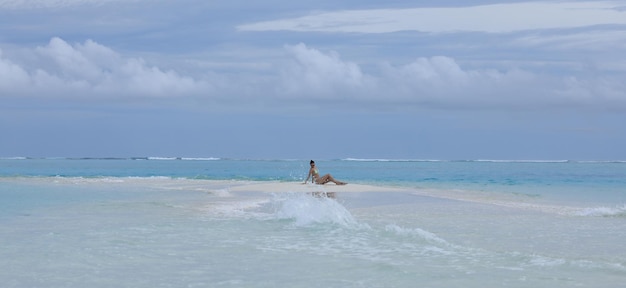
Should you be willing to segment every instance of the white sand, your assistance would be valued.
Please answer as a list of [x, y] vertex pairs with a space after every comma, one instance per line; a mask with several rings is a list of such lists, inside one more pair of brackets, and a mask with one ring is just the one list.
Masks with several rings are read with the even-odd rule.
[[323, 185], [318, 185], [309, 183], [304, 185], [302, 182], [233, 182], [234, 185], [228, 189], [232, 192], [259, 192], [272, 193], [295, 192], [301, 192], [305, 193], [316, 192], [406, 192], [409, 190], [399, 188], [391, 187], [368, 185], [358, 184], [336, 185], [331, 183]]

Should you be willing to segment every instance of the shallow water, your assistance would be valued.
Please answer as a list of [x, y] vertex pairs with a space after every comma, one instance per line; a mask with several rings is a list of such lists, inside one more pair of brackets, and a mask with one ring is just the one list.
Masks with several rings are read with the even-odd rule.
[[[254, 184], [246, 179], [214, 181], [190, 177], [105, 175], [97, 176], [18, 176], [14, 173], [0, 178], [1, 207], [0, 220], [0, 280], [5, 287], [352, 287], [620, 287], [626, 280], [626, 219], [620, 193], [613, 182], [593, 185], [594, 180], [580, 183], [607, 192], [586, 203], [584, 196], [561, 194], [569, 184], [538, 191], [519, 193], [498, 190], [498, 185], [475, 189], [459, 189], [459, 182], [446, 189], [415, 182], [411, 185], [390, 185], [407, 189], [399, 192], [379, 183], [380, 192], [337, 192], [330, 198], [289, 191], [259, 191], [233, 188]], [[525, 184], [515, 188], [520, 190], [538, 185]], [[376, 163], [361, 164], [377, 169]], [[322, 190], [331, 191], [333, 186], [329, 185]]]

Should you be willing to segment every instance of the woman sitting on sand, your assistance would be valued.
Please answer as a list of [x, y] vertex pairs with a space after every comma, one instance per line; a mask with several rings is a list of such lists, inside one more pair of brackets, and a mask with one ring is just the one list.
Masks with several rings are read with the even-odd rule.
[[315, 162], [311, 159], [310, 164], [311, 168], [310, 169], [307, 177], [304, 183], [305, 185], [308, 181], [310, 177], [311, 178], [312, 176], [312, 181], [317, 184], [321, 184], [322, 185], [331, 182], [335, 183], [337, 185], [346, 185], [347, 183], [339, 181], [333, 178], [331, 174], [325, 174], [324, 176], [320, 176], [318, 170], [315, 166]]

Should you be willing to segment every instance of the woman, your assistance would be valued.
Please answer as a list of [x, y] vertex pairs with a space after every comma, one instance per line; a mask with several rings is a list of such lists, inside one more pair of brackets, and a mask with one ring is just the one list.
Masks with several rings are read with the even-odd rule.
[[311, 168], [310, 169], [307, 177], [305, 181], [304, 182], [305, 185], [312, 176], [312, 181], [317, 184], [321, 184], [322, 185], [331, 182], [335, 183], [337, 185], [346, 185], [347, 183], [339, 181], [333, 178], [331, 174], [326, 174], [322, 176], [319, 175], [319, 171], [318, 170], [315, 166], [315, 162], [311, 159], [310, 164]]

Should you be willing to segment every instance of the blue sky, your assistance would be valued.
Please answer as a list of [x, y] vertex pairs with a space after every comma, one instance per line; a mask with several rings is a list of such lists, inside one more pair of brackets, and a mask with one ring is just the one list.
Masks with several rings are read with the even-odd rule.
[[283, 1], [245, 1], [49, 0], [15, 1], [0, 0], [0, 157], [117, 157], [150, 156], [325, 159], [344, 158], [626, 160], [626, 1]]

